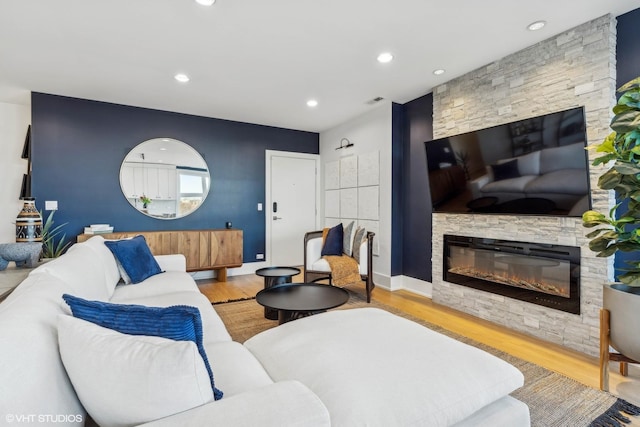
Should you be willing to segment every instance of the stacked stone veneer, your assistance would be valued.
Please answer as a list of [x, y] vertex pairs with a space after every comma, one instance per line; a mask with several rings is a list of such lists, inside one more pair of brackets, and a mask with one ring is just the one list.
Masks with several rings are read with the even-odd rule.
[[[589, 248], [580, 218], [502, 215], [448, 214], [433, 214], [433, 298], [436, 302], [541, 338], [593, 355], [598, 355], [599, 339], [599, 310], [602, 305], [602, 283], [612, 279], [612, 260], [596, 258]], [[439, 138], [580, 106], [585, 107], [588, 145], [600, 143], [610, 132], [611, 107], [615, 102], [616, 77], [615, 60], [615, 18], [604, 16], [497, 61], [438, 87], [434, 92], [434, 138]], [[443, 281], [443, 234], [562, 244], [581, 247], [581, 315], [575, 315], [450, 283]], [[604, 169], [590, 167], [593, 209], [607, 211], [611, 203], [610, 193], [597, 189], [597, 179]], [[590, 159], [597, 154], [590, 151]]]

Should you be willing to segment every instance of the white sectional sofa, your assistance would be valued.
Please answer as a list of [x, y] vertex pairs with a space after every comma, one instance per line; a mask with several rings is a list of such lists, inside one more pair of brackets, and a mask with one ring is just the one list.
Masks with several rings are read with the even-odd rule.
[[[179, 411], [165, 407], [140, 422], [103, 422], [104, 425], [202, 426], [209, 425], [240, 426], [349, 426], [358, 425], [381, 426], [529, 426], [529, 408], [508, 394], [523, 385], [523, 376], [515, 367], [487, 353], [434, 332], [415, 323], [381, 310], [372, 308], [333, 311], [294, 321], [259, 334], [242, 344], [232, 341], [223, 322], [186, 272], [184, 256], [178, 255], [155, 257], [164, 271], [135, 285], [116, 285], [120, 277], [114, 258], [99, 236], [71, 247], [67, 254], [36, 269], [0, 306], [0, 424], [16, 422], [20, 425], [83, 425], [87, 417], [85, 407], [103, 413], [101, 405], [118, 399], [114, 388], [96, 389], [101, 396], [85, 406], [77, 395], [87, 396], [75, 389], [65, 367], [70, 361], [61, 325], [74, 320], [61, 295], [70, 294], [88, 300], [161, 307], [184, 305], [198, 308], [202, 319], [204, 346], [215, 377], [215, 386], [224, 392], [224, 398]], [[88, 359], [82, 382], [91, 385], [94, 376], [113, 376], [118, 384], [157, 384], [159, 373], [152, 378], [134, 380], [124, 374], [97, 371], [94, 359]], [[128, 406], [154, 407], [146, 398], [159, 390], [149, 390], [129, 399], [114, 413], [123, 420]], [[122, 334], [128, 340], [164, 340], [160, 338], [137, 337]], [[107, 335], [115, 332], [90, 324]], [[83, 354], [71, 353], [73, 357], [82, 360]], [[167, 393], [173, 392], [169, 383]]]

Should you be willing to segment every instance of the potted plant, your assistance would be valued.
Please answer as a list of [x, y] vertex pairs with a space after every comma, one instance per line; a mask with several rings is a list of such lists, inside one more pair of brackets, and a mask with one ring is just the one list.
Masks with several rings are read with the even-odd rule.
[[148, 197], [146, 195], [142, 195], [141, 197], [140, 195], [140, 199], [143, 204], [143, 208], [146, 209], [147, 209], [149, 204], [150, 204], [152, 200]]
[[603, 289], [603, 308], [610, 312], [610, 344], [622, 354], [632, 359], [640, 361], [640, 338], [637, 332], [640, 328], [640, 84], [640, 76], [624, 85], [618, 90], [622, 95], [613, 109], [614, 115], [610, 126], [613, 131], [602, 143], [596, 146], [596, 152], [604, 153], [593, 161], [593, 166], [612, 162], [612, 166], [599, 177], [598, 184], [600, 189], [616, 191], [617, 204], [606, 214], [591, 210], [583, 213], [583, 226], [596, 229], [585, 236], [590, 239], [589, 248], [597, 253], [597, 257], [608, 257], [620, 251], [638, 254], [633, 260], [627, 262], [629, 267], [622, 270], [616, 277], [619, 283], [606, 284]]
[[[53, 218], [55, 211], [51, 211], [43, 225], [42, 234], [42, 239], [43, 247], [42, 258], [57, 258], [64, 252], [71, 243], [72, 242], [66, 242], [66, 234], [62, 234], [56, 243], [56, 237], [62, 233], [62, 229], [67, 223], [62, 224], [55, 227]], [[44, 217], [41, 210], [40, 215]]]

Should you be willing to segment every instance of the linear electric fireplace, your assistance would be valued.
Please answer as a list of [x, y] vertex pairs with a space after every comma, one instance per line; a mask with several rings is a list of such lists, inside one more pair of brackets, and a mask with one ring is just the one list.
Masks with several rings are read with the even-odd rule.
[[568, 246], [449, 235], [444, 235], [444, 280], [453, 283], [576, 314], [580, 314], [580, 248]]

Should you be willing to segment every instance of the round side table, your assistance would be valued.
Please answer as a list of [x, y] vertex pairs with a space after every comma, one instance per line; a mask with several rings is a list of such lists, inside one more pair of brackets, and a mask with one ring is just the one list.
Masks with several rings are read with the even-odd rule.
[[[300, 269], [293, 267], [273, 266], [271, 267], [267, 267], [256, 270], [255, 274], [264, 277], [264, 290], [277, 285], [293, 282], [292, 281], [292, 277], [301, 273]], [[264, 312], [265, 318], [272, 320], [278, 320], [278, 310], [273, 308], [265, 307]]]

